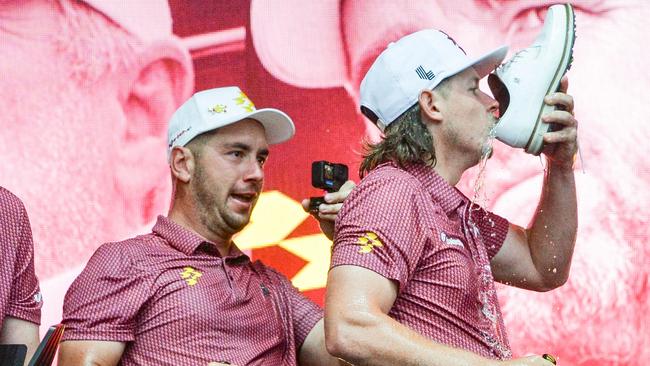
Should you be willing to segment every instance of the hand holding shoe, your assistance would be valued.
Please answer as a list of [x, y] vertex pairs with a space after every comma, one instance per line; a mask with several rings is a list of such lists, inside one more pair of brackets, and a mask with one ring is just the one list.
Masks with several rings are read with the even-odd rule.
[[547, 157], [550, 165], [562, 168], [572, 169], [578, 147], [577, 136], [577, 130], [578, 122], [573, 115], [574, 105], [574, 100], [570, 95], [566, 94], [568, 87], [568, 79], [565, 75], [560, 82], [560, 91], [546, 96], [544, 102], [549, 105], [555, 105], [557, 109], [548, 113], [542, 117], [542, 122], [558, 126], [558, 128], [544, 134], [543, 138], [545, 145], [543, 152]]

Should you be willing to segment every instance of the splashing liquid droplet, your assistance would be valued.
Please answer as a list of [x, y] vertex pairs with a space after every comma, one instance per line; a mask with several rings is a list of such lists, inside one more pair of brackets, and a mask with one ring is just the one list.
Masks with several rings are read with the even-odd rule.
[[485, 174], [487, 162], [492, 153], [492, 147], [496, 134], [496, 123], [490, 130], [482, 148], [482, 155], [479, 161], [479, 170], [473, 186], [473, 196], [470, 205], [470, 212], [480, 209], [487, 206], [488, 199], [485, 193], [484, 187], [485, 179]]

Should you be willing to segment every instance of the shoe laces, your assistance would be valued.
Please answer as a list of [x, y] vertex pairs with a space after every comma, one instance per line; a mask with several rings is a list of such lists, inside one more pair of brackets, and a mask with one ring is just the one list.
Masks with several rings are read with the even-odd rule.
[[528, 48], [521, 50], [514, 54], [512, 58], [507, 62], [499, 67], [503, 72], [506, 72], [512, 64], [516, 63], [518, 59], [522, 57], [524, 53], [528, 52]]

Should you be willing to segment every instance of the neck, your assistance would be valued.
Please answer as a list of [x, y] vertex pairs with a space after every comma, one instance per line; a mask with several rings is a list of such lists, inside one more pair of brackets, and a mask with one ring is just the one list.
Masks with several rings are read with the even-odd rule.
[[434, 167], [435, 171], [452, 186], [456, 186], [460, 180], [465, 171], [475, 165], [476, 165], [476, 162], [468, 160], [467, 154], [457, 153], [450, 153], [450, 151], [436, 147], [436, 164]]
[[230, 251], [232, 244], [233, 246], [232, 239], [233, 234], [218, 231], [211, 228], [203, 222], [198, 211], [191, 204], [187, 204], [184, 200], [175, 197], [172, 203], [172, 205], [168, 214], [168, 218], [185, 228], [197, 234], [213, 244], [215, 244], [221, 256], [226, 256]]

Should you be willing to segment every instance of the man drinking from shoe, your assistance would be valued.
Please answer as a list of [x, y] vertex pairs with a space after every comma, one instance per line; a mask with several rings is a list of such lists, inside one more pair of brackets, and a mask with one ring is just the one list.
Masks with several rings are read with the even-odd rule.
[[561, 90], [546, 97], [544, 103], [563, 107], [543, 117], [543, 123], [554, 123], [562, 127], [559, 131], [545, 133], [547, 172], [537, 212], [527, 229], [517, 226], [469, 201], [455, 186], [464, 172], [489, 155], [499, 104], [479, 89], [478, 82], [500, 63], [506, 54], [505, 46], [479, 58], [471, 58], [445, 33], [434, 30], [423, 30], [404, 37], [387, 48], [375, 61], [361, 83], [361, 110], [384, 134], [379, 143], [367, 145], [360, 171], [364, 178], [348, 198], [340, 212], [327, 287], [325, 322], [326, 343], [330, 353], [353, 363], [368, 365], [396, 364], [403, 365], [551, 365], [538, 355], [513, 361], [493, 281], [537, 291], [547, 291], [560, 286], [567, 280], [577, 230], [575, 185], [572, 167], [576, 149], [576, 121], [572, 115], [573, 99], [566, 94], [567, 80], [563, 80]]

